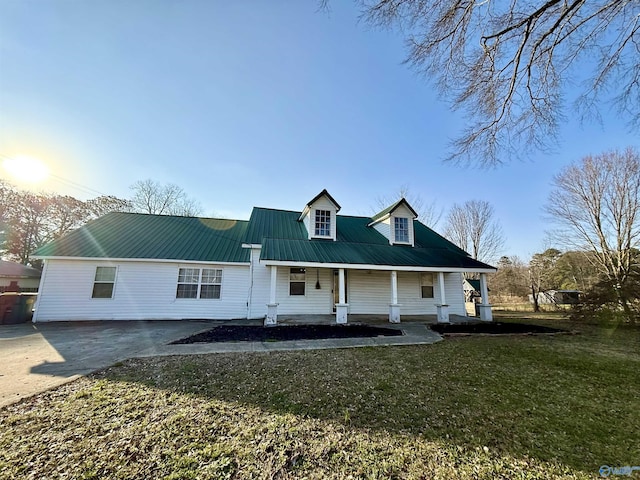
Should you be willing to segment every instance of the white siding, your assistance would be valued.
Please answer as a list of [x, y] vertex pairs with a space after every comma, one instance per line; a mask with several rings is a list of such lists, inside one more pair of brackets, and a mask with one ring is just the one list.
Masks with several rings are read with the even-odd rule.
[[349, 313], [354, 314], [388, 314], [391, 300], [391, 285], [390, 272], [385, 272], [361, 270], [349, 270], [347, 274], [347, 288], [349, 309]]
[[[278, 267], [276, 298], [276, 303], [278, 303], [278, 314], [331, 314], [333, 307], [333, 296], [332, 292], [333, 282], [333, 271], [329, 269], [306, 268], [306, 283], [304, 296], [289, 295], [289, 287], [290, 269], [286, 267]], [[316, 289], [316, 283], [318, 277], [321, 289]]]
[[[359, 270], [348, 270], [348, 292], [349, 314], [385, 314], [389, 312], [389, 305], [391, 301], [391, 281], [390, 272], [386, 272]], [[440, 303], [439, 290], [437, 283], [437, 274], [434, 274], [434, 289], [435, 299], [425, 299], [421, 298], [420, 272], [398, 272], [398, 299], [401, 315], [437, 314], [436, 306]], [[450, 306], [450, 313], [464, 315], [464, 298], [462, 290], [462, 273], [446, 273], [445, 278], [445, 294], [447, 302]]]
[[[267, 313], [267, 308], [266, 306], [269, 301], [270, 285], [270, 268], [260, 263], [259, 261], [261, 249], [255, 248], [251, 250], [252, 272], [250, 282], [251, 297], [249, 301], [249, 305], [248, 318], [264, 318]], [[279, 267], [281, 270], [283, 267]]]
[[464, 279], [463, 274], [458, 272], [459, 273], [445, 273], [445, 294], [447, 303], [449, 306], [449, 313], [464, 316], [466, 315], [463, 287], [463, 281]]
[[[34, 321], [92, 320], [186, 319], [191, 318], [224, 319], [246, 318], [249, 278], [249, 267], [245, 265], [187, 264], [160, 262], [115, 262], [80, 260], [48, 260], [41, 284]], [[223, 274], [220, 299], [176, 299], [177, 278], [179, 267], [196, 268], [222, 268]], [[116, 266], [117, 270], [113, 299], [91, 299], [96, 266]]]
[[388, 243], [392, 243], [391, 236], [391, 232], [389, 219], [388, 218], [385, 220], [380, 222], [373, 225], [374, 228], [386, 238], [390, 242]]
[[404, 217], [412, 219], [414, 218], [414, 216], [410, 209], [405, 206], [404, 204], [400, 204], [393, 212], [392, 215], [395, 216], [400, 217]]

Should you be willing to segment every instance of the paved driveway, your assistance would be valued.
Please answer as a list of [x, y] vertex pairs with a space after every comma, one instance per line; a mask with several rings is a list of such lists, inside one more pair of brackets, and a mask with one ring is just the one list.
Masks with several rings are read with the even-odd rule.
[[14, 402], [22, 398], [48, 389], [130, 357], [142, 351], [152, 352], [156, 349], [160, 349], [169, 342], [210, 328], [216, 322], [200, 321], [131, 321], [109, 322], [67, 322], [9, 325], [0, 325], [0, 407]]

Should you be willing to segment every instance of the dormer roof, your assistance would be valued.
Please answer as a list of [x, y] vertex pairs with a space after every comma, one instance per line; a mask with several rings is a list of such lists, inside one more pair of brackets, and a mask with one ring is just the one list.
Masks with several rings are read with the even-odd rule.
[[410, 205], [405, 198], [401, 198], [400, 200], [373, 216], [372, 215], [372, 220], [369, 226], [373, 225], [387, 218], [392, 215], [395, 210], [396, 210], [402, 205], [409, 209], [413, 216], [413, 219], [417, 219], [418, 215], [415, 211]]
[[309, 211], [311, 206], [320, 198], [324, 196], [333, 204], [336, 210], [336, 214], [341, 208], [340, 205], [336, 201], [328, 192], [325, 188], [322, 191], [307, 203], [302, 212], [298, 220], [302, 221], [305, 216]]

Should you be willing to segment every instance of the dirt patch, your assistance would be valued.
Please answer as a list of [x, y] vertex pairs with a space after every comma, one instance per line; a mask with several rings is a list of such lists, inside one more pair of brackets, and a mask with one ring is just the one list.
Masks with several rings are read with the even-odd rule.
[[447, 324], [439, 324], [430, 326], [431, 329], [443, 335], [472, 334], [487, 334], [491, 335], [510, 334], [544, 334], [569, 333], [565, 330], [557, 329], [543, 326], [517, 323], [487, 322], [475, 323]]
[[375, 337], [380, 336], [399, 336], [404, 334], [401, 330], [363, 325], [295, 325], [291, 326], [275, 326], [271, 327], [255, 326], [219, 326], [198, 334], [172, 342], [171, 344], [185, 344], [242, 341], [277, 341], [323, 339]]

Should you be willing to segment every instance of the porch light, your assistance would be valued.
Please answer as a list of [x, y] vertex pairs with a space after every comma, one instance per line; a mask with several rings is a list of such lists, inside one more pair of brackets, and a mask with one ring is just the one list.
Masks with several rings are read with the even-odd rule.
[[317, 279], [315, 286], [315, 289], [321, 289], [321, 286], [319, 280], [319, 271], [320, 270], [316, 269]]

